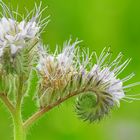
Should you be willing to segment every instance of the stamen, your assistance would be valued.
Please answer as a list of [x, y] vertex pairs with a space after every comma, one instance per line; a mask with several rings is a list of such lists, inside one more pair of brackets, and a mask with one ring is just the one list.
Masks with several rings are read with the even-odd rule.
[[131, 79], [136, 75], [133, 73], [132, 73], [126, 77], [120, 80], [123, 82], [123, 83], [130, 80]]
[[135, 82], [137, 83], [130, 84], [126, 86], [123, 87], [123, 89], [125, 89], [130, 88], [135, 86], [140, 85], [140, 82]]
[[134, 100], [129, 101], [124, 99], [123, 97], [121, 100], [127, 102], [128, 103], [132, 103], [133, 101]]
[[135, 101], [140, 101], [140, 98], [136, 98], [124, 96], [126, 97], [123, 98]]
[[129, 63], [130, 63], [131, 59], [127, 59], [126, 61], [112, 71], [115, 73], [116, 77], [117, 76], [126, 68]]

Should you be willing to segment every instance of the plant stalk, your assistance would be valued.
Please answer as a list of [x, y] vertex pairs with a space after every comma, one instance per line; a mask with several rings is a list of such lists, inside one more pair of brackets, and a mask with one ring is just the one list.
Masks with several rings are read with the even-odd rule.
[[52, 104], [42, 108], [34, 114], [27, 120], [25, 121], [23, 125], [25, 129], [26, 130], [40, 118], [47, 112], [49, 111], [60, 104], [68, 99], [81, 93], [83, 90], [82, 90], [78, 92], [76, 91], [69, 94], [63, 98], [61, 98], [57, 101]]
[[13, 115], [15, 112], [15, 108], [9, 99], [4, 93], [0, 93], [0, 98], [8, 109], [11, 114]]
[[21, 113], [17, 111], [15, 115], [14, 117], [13, 115], [14, 129], [14, 140], [26, 140], [26, 133], [23, 127], [23, 124], [22, 119], [20, 114], [18, 113]]
[[23, 94], [22, 95], [23, 87], [23, 83], [24, 79], [23, 81], [23, 76], [21, 76], [19, 81], [20, 83], [19, 82], [19, 87], [17, 88], [19, 88], [17, 96], [16, 105], [16, 111], [14, 115], [13, 114], [14, 129], [14, 140], [26, 140], [26, 134], [25, 130], [23, 126], [23, 123], [21, 111], [22, 100]]

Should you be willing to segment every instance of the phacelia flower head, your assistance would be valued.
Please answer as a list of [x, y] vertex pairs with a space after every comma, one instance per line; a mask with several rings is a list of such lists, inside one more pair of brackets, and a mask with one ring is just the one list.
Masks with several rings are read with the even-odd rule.
[[[76, 73], [74, 66], [75, 52], [75, 47], [79, 42], [80, 41], [75, 41], [77, 42], [71, 44], [71, 41], [69, 41], [64, 44], [64, 48], [61, 53], [58, 53], [58, 52], [57, 48], [54, 54], [50, 54], [47, 52], [45, 50], [42, 46], [39, 46], [39, 51], [40, 59], [37, 66], [37, 69], [41, 75], [42, 79], [42, 81], [40, 89], [44, 90], [46, 92], [41, 95], [40, 99], [43, 99], [45, 95], [46, 96], [53, 94], [56, 92], [58, 93], [55, 93], [57, 97], [56, 98], [61, 95], [59, 95], [68, 84], [70, 80], [72, 75], [74, 75], [74, 73]], [[48, 103], [46, 103], [46, 100], [44, 104], [44, 100], [41, 100], [41, 106], [45, 106], [43, 105]]]
[[18, 11], [18, 7], [16, 11], [11, 10], [6, 4], [1, 1], [0, 0], [0, 5], [3, 11], [2, 11], [0, 19], [0, 61], [2, 66], [1, 66], [4, 72], [5, 73], [10, 74], [8, 73], [21, 74], [26, 74], [28, 78], [28, 76], [33, 65], [36, 63], [37, 55], [36, 48], [37, 50], [37, 45], [39, 41], [40, 35], [46, 26], [49, 21], [47, 17], [43, 19], [42, 18], [42, 14], [47, 7], [41, 9], [42, 5], [41, 1], [39, 6], [38, 7], [35, 3], [35, 8], [31, 11], [29, 12], [26, 8], [25, 10], [27, 11], [27, 15], [21, 15]]
[[[59, 54], [56, 53], [57, 51], [53, 54], [46, 53], [42, 48], [39, 49], [40, 59], [39, 64], [38, 62], [37, 68], [42, 78], [40, 88], [44, 92], [40, 92], [39, 96], [40, 102], [40, 106], [45, 106], [51, 102], [61, 99], [66, 98], [70, 95], [71, 96], [80, 94], [76, 102], [76, 112], [82, 119], [87, 120], [91, 122], [102, 119], [106, 114], [108, 114], [113, 107], [120, 104], [120, 100], [124, 100], [129, 97], [125, 95], [125, 89], [129, 88], [136, 85], [140, 84], [140, 83], [135, 83], [124, 87], [124, 83], [132, 78], [134, 75], [133, 73], [122, 79], [118, 78], [118, 76], [126, 67], [129, 63], [131, 59], [127, 59], [126, 61], [122, 62], [122, 58], [123, 56], [121, 52], [112, 62], [111, 59], [111, 54], [109, 50], [104, 49], [98, 58], [96, 51], [90, 56], [88, 52], [82, 51], [84, 52], [79, 54], [79, 49], [75, 49], [75, 47], [79, 42], [77, 41], [71, 45], [70, 40], [64, 47], [63, 51]], [[94, 59], [92, 59], [93, 54], [96, 58], [95, 63], [92, 63]]]
[[[0, 19], [0, 56], [2, 56], [5, 48], [8, 47], [10, 48], [11, 52], [12, 56], [13, 55], [19, 50], [25, 47], [30, 40], [35, 40], [33, 39], [38, 38], [42, 29], [42, 25], [44, 27], [47, 23], [48, 22], [47, 18], [41, 20], [41, 16], [42, 12], [47, 8], [45, 7], [42, 11], [41, 8], [41, 2], [39, 7], [38, 8], [35, 4], [35, 9], [30, 12], [29, 11], [27, 15], [25, 18], [16, 11], [13, 11], [9, 8], [1, 1], [0, 4], [3, 10], [2, 16]], [[21, 20], [17, 20], [20, 18], [21, 18]]]
[[120, 54], [112, 61], [110, 61], [111, 52], [108, 50], [103, 49], [102, 54], [98, 57], [95, 51], [94, 53], [96, 58], [96, 62], [93, 65], [89, 71], [85, 69], [86, 73], [82, 76], [84, 81], [83, 85], [85, 89], [85, 93], [79, 96], [79, 97], [76, 104], [77, 112], [80, 117], [85, 120], [89, 120], [91, 122], [102, 119], [105, 115], [109, 113], [109, 112], [115, 105], [119, 106], [120, 104], [120, 100], [131, 99], [131, 98], [126, 96], [125, 93], [125, 89], [130, 88], [132, 87], [140, 84], [139, 82], [124, 87], [124, 83], [129, 80], [134, 76], [134, 73], [133, 73], [122, 79], [118, 78], [118, 76], [127, 66], [131, 60], [132, 59], [127, 59], [126, 61], [122, 62], [122, 57], [123, 57], [122, 53], [118, 53]]

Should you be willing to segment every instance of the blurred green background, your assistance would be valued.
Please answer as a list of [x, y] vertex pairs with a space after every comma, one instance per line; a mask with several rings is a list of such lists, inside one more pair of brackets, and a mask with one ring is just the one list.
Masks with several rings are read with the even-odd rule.
[[[129, 82], [140, 81], [140, 0], [71, 0], [42, 0], [43, 4], [43, 7], [47, 5], [49, 6], [48, 10], [43, 14], [44, 17], [51, 14], [51, 21], [47, 27], [46, 32], [42, 34], [42, 39], [45, 44], [50, 44], [50, 48], [53, 52], [56, 44], [61, 45], [65, 40], [69, 39], [70, 35], [75, 39], [77, 36], [80, 40], [84, 40], [82, 47], [89, 47], [91, 52], [95, 50], [99, 53], [105, 47], [111, 46], [111, 51], [112, 49], [114, 55], [122, 51], [125, 56], [125, 58], [132, 57], [133, 60], [121, 76], [122, 77], [128, 74], [133, 71], [136, 73], [136, 77]], [[77, 118], [76, 114], [75, 114], [73, 105], [74, 101], [73, 98], [62, 105], [54, 109], [48, 113], [40, 120], [36, 124], [31, 130], [28, 136], [28, 140], [140, 140], [140, 102], [136, 101], [132, 103], [121, 102], [121, 108], [114, 110], [109, 116], [99, 123], [95, 124], [90, 124], [83, 122]], [[0, 140], [12, 140], [12, 132], [13, 134], [11, 119], [8, 112], [0, 101]], [[19, 10], [22, 14], [25, 12], [24, 7], [28, 9], [32, 9], [34, 5], [35, 0], [4, 0], [4, 2], [9, 3], [14, 7], [19, 6]], [[30, 97], [26, 97], [25, 107], [23, 110], [24, 118], [26, 118], [35, 110], [34, 105]], [[128, 94], [133, 94], [140, 93], [140, 86], [131, 90]], [[41, 1], [35, 1], [38, 3]]]

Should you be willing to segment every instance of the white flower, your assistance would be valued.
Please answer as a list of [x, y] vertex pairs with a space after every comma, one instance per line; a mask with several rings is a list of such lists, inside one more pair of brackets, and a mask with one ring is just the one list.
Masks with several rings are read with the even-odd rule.
[[39, 28], [37, 24], [35, 23], [37, 22], [26, 22], [24, 21], [18, 22], [14, 20], [9, 18], [3, 17], [4, 18], [0, 19], [0, 46], [1, 50], [0, 54], [2, 55], [2, 51], [3, 53], [4, 48], [9, 47], [10, 47], [12, 55], [13, 53], [14, 55], [17, 51], [17, 50], [21, 49], [26, 46], [26, 42], [29, 40], [34, 39], [39, 31]]
[[[116, 59], [111, 62], [110, 60], [110, 56], [111, 54], [108, 50], [106, 53], [104, 48], [99, 58], [95, 52], [96, 60], [97, 62], [93, 66], [89, 72], [86, 70], [84, 71], [87, 71], [87, 74], [83, 76], [88, 82], [90, 79], [90, 85], [89, 83], [88, 87], [95, 92], [97, 96], [101, 97], [102, 100], [103, 98], [105, 102], [108, 102], [108, 104], [114, 105], [116, 102], [119, 107], [120, 101], [120, 100], [126, 97], [124, 93], [125, 92], [124, 89], [129, 88], [135, 85], [140, 84], [138, 83], [133, 84], [130, 86], [124, 86], [124, 83], [132, 78], [134, 75], [133, 73], [127, 76], [126, 78], [122, 79], [118, 78], [118, 75], [124, 70], [131, 60], [132, 59], [128, 59], [122, 63], [121, 63], [123, 54], [119, 53], [119, 54], [116, 58]], [[105, 98], [107, 97], [108, 99]]]
[[97, 91], [97, 94], [102, 94], [102, 92], [106, 93], [112, 96], [112, 98], [114, 101], [115, 102], [119, 105], [119, 101], [123, 98], [125, 97], [124, 91], [123, 88], [123, 82], [114, 75], [116, 74], [112, 71], [107, 67], [106, 67], [102, 69], [99, 65], [95, 64], [93, 67], [92, 71], [90, 73], [93, 77], [93, 90], [94, 88], [96, 93]]
[[[46, 7], [42, 10], [40, 10], [41, 6], [41, 2], [39, 7], [38, 8], [35, 4], [36, 9], [31, 12], [29, 12], [26, 18], [22, 18], [21, 22], [20, 20], [19, 22], [13, 15], [16, 13], [16, 16], [21, 15], [18, 13], [13, 11], [9, 9], [8, 8], [2, 1], [1, 4], [1, 5], [3, 9], [4, 14], [2, 18], [0, 18], [0, 56], [2, 56], [5, 48], [8, 47], [11, 49], [11, 54], [14, 54], [19, 50], [27, 46], [28, 41], [32, 40], [39, 37], [40, 33], [41, 33], [41, 29], [42, 27], [44, 28], [48, 22], [47, 18], [46, 18], [41, 21], [40, 18], [40, 17], [42, 13], [46, 8]], [[30, 14], [33, 14], [31, 18], [28, 18], [32, 15]], [[8, 16], [5, 16], [6, 15]]]
[[[53, 100], [57, 100], [59, 97], [60, 93], [64, 94], [66, 92], [65, 88], [69, 83], [71, 78], [76, 71], [74, 63], [75, 61], [75, 46], [80, 42], [78, 41], [74, 42], [76, 43], [71, 43], [71, 41], [64, 43], [64, 48], [61, 53], [58, 53], [57, 47], [54, 54], [50, 54], [44, 50], [46, 49], [41, 46], [43, 45], [39, 46], [39, 61], [37, 67], [37, 69], [41, 77], [40, 85], [40, 89], [42, 92], [41, 96], [40, 94], [39, 96], [40, 102], [40, 106], [42, 106], [42, 107], [48, 104], [50, 98], [53, 98], [51, 102], [53, 102]], [[52, 96], [54, 97], [51, 97]]]
[[73, 43], [71, 45], [71, 38], [69, 41], [64, 43], [64, 47], [62, 53], [58, 54], [56, 58], [58, 62], [59, 67], [63, 70], [66, 70], [64, 71], [71, 69], [69, 68], [73, 67], [73, 66], [75, 59], [74, 61], [75, 54], [75, 50], [76, 52], [75, 46], [79, 44], [81, 41], [77, 41], [77, 40]]
[[[56, 54], [57, 52], [57, 48], [56, 50], [54, 54], [55, 55], [50, 54], [46, 52], [45, 51], [42, 46], [39, 46], [39, 57], [40, 55], [39, 60], [40, 58], [38, 65], [37, 64], [37, 68], [42, 74], [43, 72], [44, 76], [49, 76], [47, 77], [51, 76], [51, 72], [54, 76], [59, 76], [57, 75], [62, 74], [64, 75], [70, 71], [70, 69], [74, 67], [74, 63], [75, 51], [75, 46], [81, 41], [76, 41], [75, 43], [71, 44], [71, 39], [70, 41], [65, 43], [64, 45], [64, 49], [63, 50], [60, 54]], [[56, 73], [59, 71], [59, 74]], [[49, 70], [51, 69], [52, 71]]]

